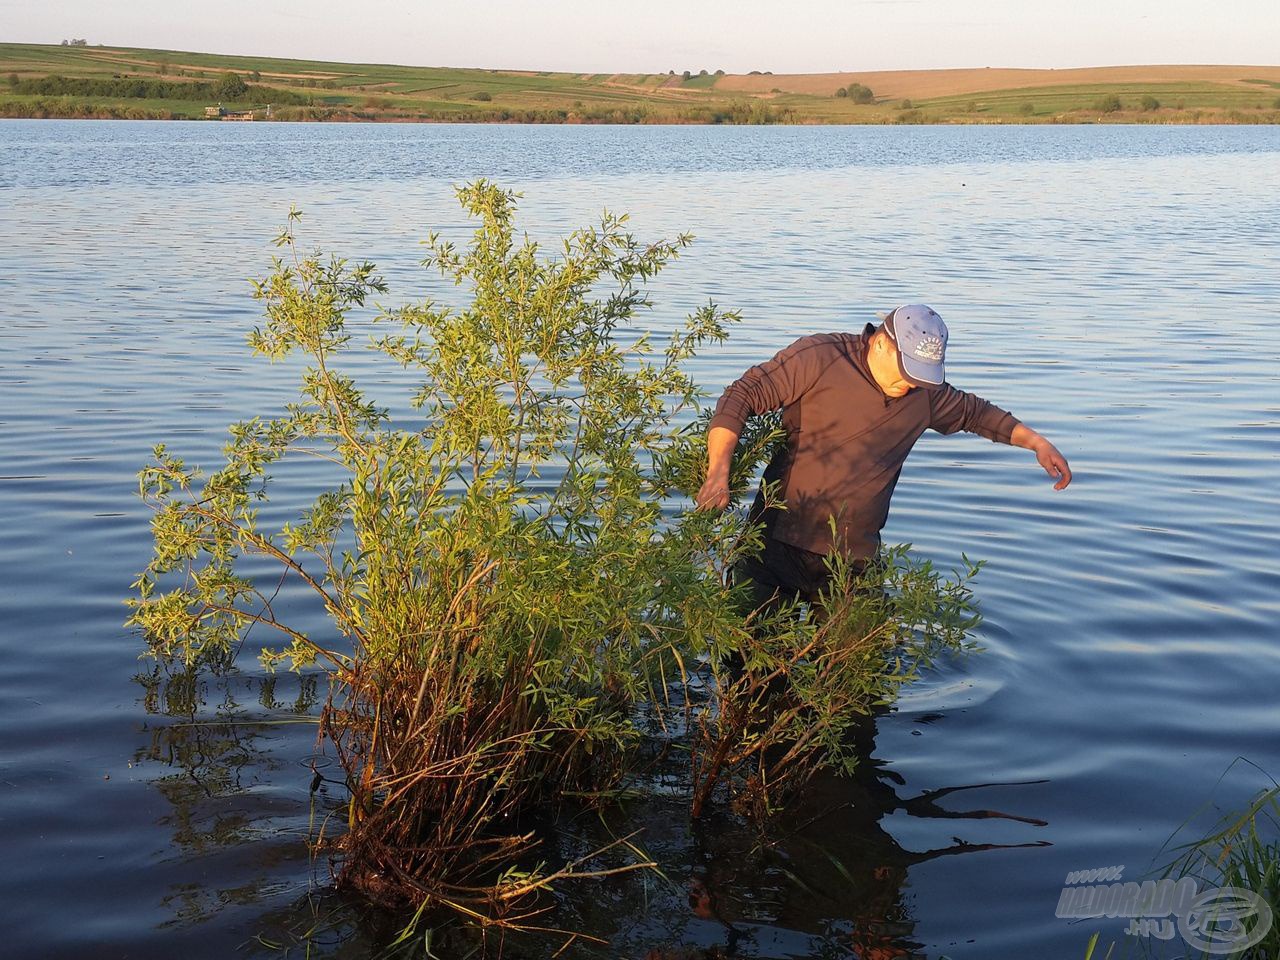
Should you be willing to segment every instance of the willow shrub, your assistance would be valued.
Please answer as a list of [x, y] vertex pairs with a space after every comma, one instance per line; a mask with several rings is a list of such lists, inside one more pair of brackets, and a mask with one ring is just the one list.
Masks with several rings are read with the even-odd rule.
[[[224, 464], [206, 476], [160, 446], [140, 477], [141, 496], [153, 507], [154, 558], [136, 582], [131, 617], [155, 656], [195, 663], [227, 657], [250, 628], [278, 639], [261, 652], [267, 667], [324, 665], [332, 681], [320, 731], [341, 763], [350, 793], [345, 830], [335, 831], [340, 880], [386, 902], [451, 905], [472, 916], [518, 918], [526, 896], [563, 877], [599, 874], [601, 861], [530, 869], [535, 840], [520, 816], [566, 796], [607, 798], [633, 771], [637, 745], [656, 728], [689, 746], [695, 814], [718, 792], [753, 798], [753, 810], [778, 804], [778, 789], [815, 764], [851, 764], [841, 731], [944, 645], [960, 646], [972, 616], [966, 589], [916, 564], [891, 562], [887, 592], [858, 593], [845, 570], [835, 580], [858, 610], [818, 622], [793, 609], [757, 625], [724, 575], [736, 557], [759, 543], [737, 515], [674, 509], [700, 482], [705, 466], [705, 419], [697, 419], [700, 392], [683, 368], [702, 344], [721, 340], [735, 315], [706, 305], [660, 345], [634, 333], [638, 313], [649, 306], [644, 286], [692, 240], [640, 244], [617, 216], [572, 234], [554, 258], [514, 235], [514, 196], [482, 180], [459, 191], [459, 201], [479, 226], [465, 251], [432, 235], [425, 263], [468, 294], [461, 309], [430, 301], [382, 311], [371, 347], [414, 374], [414, 422], [396, 424], [342, 370], [350, 313], [385, 288], [372, 266], [302, 254], [295, 242], [296, 211], [278, 241], [287, 252], [257, 289], [267, 320], [250, 338], [253, 350], [273, 360], [300, 352], [308, 362], [296, 402], [282, 416], [233, 424]], [[291, 523], [269, 530], [258, 519], [277, 463], [302, 456], [324, 458], [339, 478]], [[315, 637], [290, 624], [243, 569], [265, 558], [296, 584], [329, 614], [333, 630]], [[744, 436], [732, 479], [739, 494], [777, 436], [776, 421], [762, 421]], [[743, 677], [727, 677], [721, 665], [732, 650], [748, 662]], [[786, 694], [764, 698], [759, 691], [786, 675]]]

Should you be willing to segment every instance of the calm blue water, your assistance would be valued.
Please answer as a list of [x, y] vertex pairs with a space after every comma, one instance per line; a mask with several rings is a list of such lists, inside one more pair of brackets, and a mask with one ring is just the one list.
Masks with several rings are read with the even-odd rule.
[[[1007, 408], [1058, 443], [1077, 473], [1069, 490], [1055, 493], [1028, 453], [968, 436], [924, 437], [905, 469], [886, 536], [950, 567], [964, 554], [989, 561], [979, 580], [985, 653], [938, 667], [875, 726], [878, 776], [813, 788], [824, 816], [763, 853], [731, 830], [690, 838], [679, 805], [633, 812], [678, 887], [621, 882], [570, 899], [562, 919], [615, 939], [615, 955], [642, 956], [652, 947], [729, 948], [738, 955], [994, 958], [1080, 957], [1092, 931], [1123, 942], [1121, 920], [1073, 925], [1053, 915], [1066, 872], [1121, 863], [1135, 879], [1171, 833], [1207, 803], [1239, 807], [1266, 778], [1230, 762], [1240, 755], [1279, 776], [1280, 503], [1274, 478], [1280, 466], [1280, 246], [1280, 129], [1235, 127], [673, 128], [404, 126], [3, 121], [0, 125], [0, 829], [0, 917], [8, 956], [263, 957], [333, 911], [347, 924], [317, 944], [357, 956], [377, 931], [321, 892], [326, 865], [309, 863], [302, 838], [335, 798], [309, 795], [315, 726], [277, 722], [310, 711], [323, 690], [288, 674], [270, 686], [247, 656], [240, 672], [187, 687], [150, 679], [120, 602], [150, 551], [146, 512], [134, 499], [135, 473], [157, 440], [194, 462], [213, 463], [231, 421], [276, 409], [290, 398], [296, 368], [253, 360], [242, 342], [259, 315], [247, 279], [268, 272], [272, 238], [292, 203], [304, 208], [304, 242], [378, 263], [393, 286], [386, 302], [455, 295], [417, 265], [430, 229], [464, 240], [469, 233], [450, 186], [481, 174], [523, 192], [522, 219], [532, 236], [549, 240], [609, 209], [629, 212], [641, 238], [693, 231], [699, 242], [654, 285], [652, 327], [662, 330], [709, 299], [745, 313], [730, 343], [700, 357], [696, 373], [712, 392], [805, 332], [859, 328], [880, 308], [923, 299], [950, 322], [949, 379]], [[397, 378], [353, 360], [391, 401]], [[979, 809], [1025, 818], [956, 818]], [[318, 478], [297, 477], [300, 501]]]

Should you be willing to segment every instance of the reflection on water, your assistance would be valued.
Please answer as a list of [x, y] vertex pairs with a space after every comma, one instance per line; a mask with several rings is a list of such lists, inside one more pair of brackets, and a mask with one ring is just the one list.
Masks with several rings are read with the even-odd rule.
[[[147, 742], [137, 748], [131, 764], [157, 766], [161, 771], [149, 780], [171, 809], [157, 822], [170, 831], [173, 848], [183, 859], [211, 862], [242, 861], [242, 852], [253, 848], [254, 869], [236, 877], [225, 871], [227, 883], [179, 882], [161, 898], [169, 917], [160, 927], [202, 924], [226, 907], [271, 904], [297, 890], [298, 880], [291, 867], [305, 858], [318, 821], [333, 810], [329, 784], [321, 774], [324, 758], [305, 758], [311, 773], [297, 769], [292, 776], [310, 780], [310, 802], [304, 831], [295, 802], [264, 804], [254, 788], [299, 762], [273, 755], [268, 743], [284, 724], [316, 729], [318, 674], [242, 677], [236, 669], [233, 654], [192, 669], [172, 662], [155, 663], [133, 678], [142, 689], [141, 705], [147, 716]], [[256, 701], [256, 708], [242, 700], [247, 693]], [[280, 877], [281, 865], [290, 872]]]
[[[660, 863], [660, 875], [648, 872], [610, 879], [606, 895], [590, 880], [564, 886], [539, 925], [597, 935], [610, 931], [608, 947], [571, 942], [567, 956], [618, 956], [620, 951], [652, 960], [733, 957], [922, 957], [906, 892], [910, 867], [938, 857], [1049, 844], [1044, 839], [1019, 843], [970, 842], [955, 836], [950, 844], [920, 851], [907, 850], [881, 823], [897, 811], [922, 820], [1002, 819], [1044, 828], [1046, 820], [984, 808], [952, 809], [942, 805], [984, 788], [1020, 786], [1006, 783], [956, 785], [903, 796], [903, 779], [873, 757], [878, 711], [853, 730], [859, 761], [854, 777], [816, 776], [795, 806], [761, 832], [724, 808], [697, 822], [687, 820], [688, 797], [671, 791], [670, 784], [684, 782], [683, 754], [649, 774], [650, 791], [600, 819], [569, 809], [557, 823], [544, 824], [541, 856], [568, 861], [637, 829], [636, 843]], [[310, 784], [306, 831], [301, 831], [297, 803], [266, 810], [253, 789], [270, 772], [277, 776], [288, 763], [272, 756], [267, 742], [282, 725], [314, 724], [319, 674], [241, 677], [232, 656], [198, 670], [161, 662], [138, 674], [149, 739], [134, 755], [134, 765], [157, 764], [165, 771], [150, 779], [171, 809], [160, 820], [183, 859], [221, 861], [221, 854], [253, 848], [253, 870], [234, 876], [222, 869], [223, 883], [180, 882], [163, 894], [164, 929], [200, 925], [231, 907], [253, 907], [257, 929], [244, 948], [250, 955], [286, 955], [297, 948], [314, 957], [354, 956], [356, 950], [398, 952], [391, 947], [411, 917], [389, 913], [329, 890], [324, 873], [311, 864], [312, 882], [300, 890], [296, 875], [276, 873], [300, 863], [321, 833], [320, 823], [340, 808], [347, 794], [325, 755], [317, 754], [294, 761]], [[436, 943], [469, 950], [476, 946], [475, 933], [446, 927], [435, 931]], [[513, 946], [540, 955], [556, 944], [528, 934], [511, 937]], [[414, 955], [412, 946], [401, 945], [399, 955]]]
[[[643, 956], [651, 960], [734, 957], [836, 957], [872, 959], [922, 956], [907, 892], [909, 868], [940, 857], [1049, 845], [1045, 839], [1012, 843], [970, 842], [955, 836], [950, 844], [919, 851], [906, 849], [881, 822], [896, 811], [923, 820], [1005, 819], [1041, 828], [1045, 820], [983, 808], [954, 810], [940, 804], [988, 787], [1014, 787], [1018, 784], [968, 784], [903, 796], [901, 779], [872, 757], [880, 711], [853, 731], [860, 761], [853, 777], [818, 776], [799, 800], [761, 834], [723, 808], [691, 825], [679, 800], [662, 804], [651, 799], [628, 805], [625, 816], [606, 819], [611, 830], [643, 829], [636, 842], [663, 867], [663, 878], [635, 874], [610, 885], [611, 889], [567, 887], [554, 918], [558, 926], [608, 935], [610, 948], [576, 947], [569, 956]], [[571, 847], [560, 837], [560, 854], [568, 855], [606, 836], [569, 822], [577, 840]]]

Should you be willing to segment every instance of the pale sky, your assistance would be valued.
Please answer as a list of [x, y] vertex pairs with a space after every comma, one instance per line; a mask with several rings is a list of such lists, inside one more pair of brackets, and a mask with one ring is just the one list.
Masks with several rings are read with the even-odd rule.
[[1280, 0], [885, 0], [450, 0], [217, 0], [0, 0], [0, 42], [53, 42], [80, 36], [92, 43], [341, 61], [597, 72], [663, 72], [674, 70], [813, 72], [991, 66], [1050, 67], [1167, 63], [1280, 64]]

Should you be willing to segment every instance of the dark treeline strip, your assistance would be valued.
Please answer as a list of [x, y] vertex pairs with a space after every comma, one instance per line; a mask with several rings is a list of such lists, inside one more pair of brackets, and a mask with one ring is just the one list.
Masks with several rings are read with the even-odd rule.
[[10, 88], [14, 93], [45, 96], [65, 95], [143, 99], [200, 100], [213, 97], [213, 83], [141, 79], [137, 78], [102, 79], [79, 78], [51, 75], [39, 78], [20, 79], [15, 83], [10, 80]]
[[171, 111], [142, 106], [115, 104], [102, 104], [54, 99], [39, 99], [27, 101], [12, 100], [8, 101], [0, 100], [0, 118], [13, 119], [102, 119], [159, 120], [182, 119], [180, 115]]
[[644, 107], [626, 108], [581, 108], [570, 111], [559, 109], [507, 109], [456, 111], [438, 114], [440, 118], [469, 122], [500, 122], [545, 123], [575, 122], [621, 124], [670, 123], [715, 124], [778, 124], [792, 122], [790, 112], [772, 110], [756, 112], [744, 107], [733, 106], [725, 108], [702, 107], [686, 108], [671, 111], [655, 110]]
[[[218, 83], [158, 80], [133, 78], [91, 79], [50, 75], [45, 77], [21, 79], [11, 76], [8, 84], [12, 93], [45, 96], [72, 96], [135, 99], [155, 99], [193, 101], [223, 99]], [[272, 102], [305, 105], [310, 102], [309, 98], [282, 88], [245, 85], [246, 92], [239, 99], [264, 99]]]
[[413, 120], [470, 123], [518, 123], [541, 124], [575, 123], [632, 125], [647, 124], [783, 124], [795, 122], [794, 114], [762, 105], [748, 104], [718, 108], [704, 107], [681, 108], [674, 110], [657, 110], [644, 106], [628, 108], [602, 107], [585, 107], [572, 110], [545, 108], [527, 108], [456, 109], [423, 107], [410, 103], [400, 104], [389, 99], [362, 107], [319, 104], [279, 109], [274, 113], [277, 120]]
[[623, 108], [580, 108], [570, 111], [559, 109], [520, 109], [500, 108], [489, 110], [433, 111], [421, 111], [420, 115], [463, 122], [557, 123], [574, 122], [623, 124], [668, 123], [717, 124], [776, 124], [792, 122], [791, 113], [774, 110], [760, 111], [734, 105], [726, 108], [700, 107], [667, 111], [650, 109], [645, 107]]

